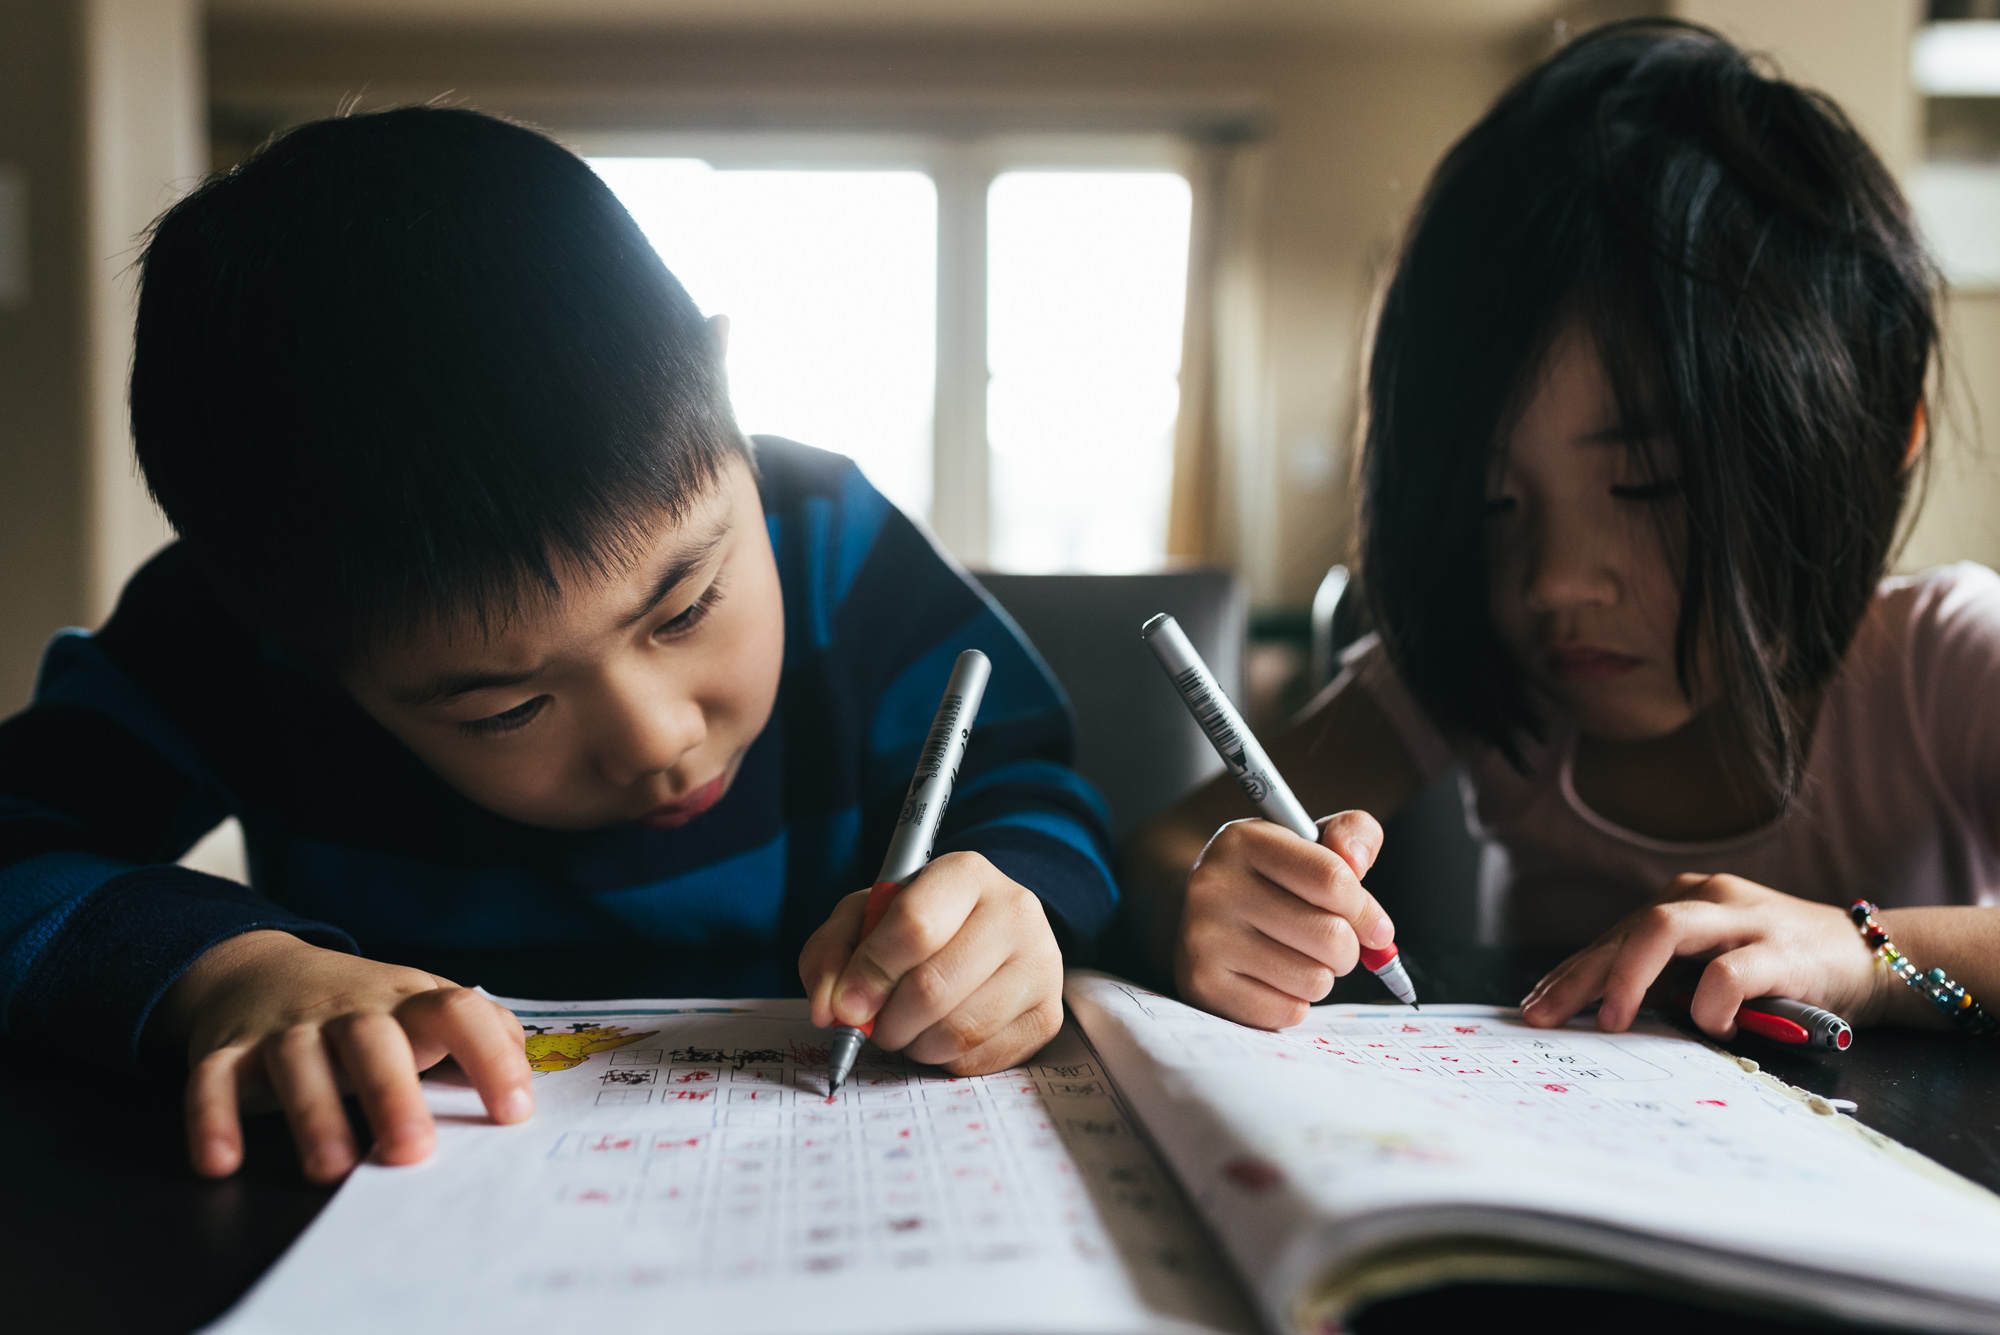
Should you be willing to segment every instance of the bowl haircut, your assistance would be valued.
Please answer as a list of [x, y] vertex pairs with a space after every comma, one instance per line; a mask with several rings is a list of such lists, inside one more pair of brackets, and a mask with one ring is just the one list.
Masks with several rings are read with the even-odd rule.
[[1807, 744], [1798, 707], [1834, 676], [1890, 559], [1911, 473], [1906, 456], [1938, 337], [1935, 275], [1892, 178], [1837, 106], [1824, 96], [1768, 76], [1716, 32], [1682, 22], [1641, 20], [1604, 27], [1571, 43], [1517, 83], [1447, 155], [1427, 188], [1380, 309], [1367, 376], [1360, 561], [1367, 604], [1402, 679], [1443, 730], [1489, 743], [1522, 768], [1548, 717], [1493, 625], [1484, 519], [1489, 481], [1557, 339], [1574, 329], [1601, 353], [1637, 476], [1678, 480], [1686, 532], [1661, 514], [1662, 542], [1681, 565], [1675, 668], [1689, 698], [1712, 689], [1747, 748], [1744, 781], [1788, 801], [1798, 790]]
[[144, 253], [130, 401], [138, 455], [149, 487], [225, 605], [250, 631], [309, 670], [333, 676], [386, 637], [473, 618], [483, 634], [560, 588], [559, 569], [604, 573], [629, 565], [667, 522], [682, 518], [732, 454], [749, 456], [729, 410], [720, 355], [701, 314], [605, 184], [576, 156], [536, 131], [467, 110], [418, 107], [310, 122], [276, 138], [239, 167], [212, 178], [158, 220]]

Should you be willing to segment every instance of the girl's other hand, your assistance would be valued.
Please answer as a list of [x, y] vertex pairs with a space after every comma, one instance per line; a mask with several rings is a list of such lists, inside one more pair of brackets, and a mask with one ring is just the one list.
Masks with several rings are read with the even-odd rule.
[[1318, 843], [1309, 843], [1276, 824], [1254, 819], [1235, 821], [1216, 831], [1190, 873], [1175, 960], [1176, 981], [1183, 998], [1228, 1019], [1266, 1029], [1281, 1029], [1304, 1021], [1310, 1004], [1328, 995], [1336, 978], [1354, 968], [1362, 944], [1377, 949], [1394, 940], [1394, 924], [1360, 882], [1383, 844], [1382, 827], [1364, 811], [1347, 811], [1320, 821]]
[[1859, 1025], [1883, 1018], [1885, 978], [1843, 909], [1803, 900], [1731, 875], [1677, 877], [1660, 901], [1631, 914], [1542, 979], [1522, 1003], [1523, 1020], [1540, 1028], [1562, 1025], [1591, 1002], [1601, 1000], [1596, 1023], [1602, 1031], [1625, 1031], [1663, 970], [1678, 957], [1706, 961], [1689, 1010], [1703, 1032], [1726, 1039], [1735, 1035], [1737, 1010], [1749, 1000], [1780, 995], [1828, 1009]]

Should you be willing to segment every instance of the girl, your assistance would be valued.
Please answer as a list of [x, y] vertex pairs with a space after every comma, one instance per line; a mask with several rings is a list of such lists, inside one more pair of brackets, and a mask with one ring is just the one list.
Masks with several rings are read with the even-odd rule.
[[[1185, 997], [1245, 1024], [1286, 1027], [1394, 928], [1360, 883], [1381, 845], [1377, 821], [1455, 761], [1465, 764], [1477, 831], [1506, 864], [1485, 886], [1488, 934], [1512, 943], [1581, 947], [1523, 1001], [1529, 1022], [1556, 1026], [1596, 1000], [1601, 1028], [1624, 1029], [1663, 969], [1679, 956], [1700, 963], [1694, 1020], [1726, 1038], [1745, 999], [1784, 994], [1864, 1022], [1945, 1025], [1941, 1006], [1877, 959], [1849, 908], [1859, 898], [1888, 906], [1874, 927], [1921, 969], [1936, 967], [2000, 1013], [2000, 912], [2000, 835], [2000, 576], [1973, 564], [1885, 580], [1899, 514], [1927, 437], [1923, 394], [1937, 339], [1932, 273], [1891, 177], [1833, 104], [1761, 73], [1712, 31], [1654, 20], [1610, 26], [1571, 44], [1516, 86], [1445, 158], [1429, 188], [1382, 306], [1368, 376], [1361, 571], [1378, 633], [1355, 647], [1339, 680], [1269, 749], [1309, 809], [1333, 811], [1316, 846], [1255, 819], [1225, 776], [1141, 831], [1128, 863], [1134, 890], [1147, 900]], [[1983, 1029], [1985, 1010], [1935, 986], [1961, 1027]]]

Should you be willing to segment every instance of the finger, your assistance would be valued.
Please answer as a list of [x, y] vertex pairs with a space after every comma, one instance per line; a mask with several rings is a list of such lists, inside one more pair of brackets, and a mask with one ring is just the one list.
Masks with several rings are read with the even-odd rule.
[[1057, 995], [1044, 998], [1012, 1018], [1001, 1030], [958, 1058], [943, 1064], [949, 1072], [959, 1075], [989, 1074], [1017, 1065], [1043, 1048], [1054, 1038], [1062, 1023], [1062, 1005]]
[[[447, 1053], [454, 1057], [482, 1099], [492, 1120], [504, 1124], [524, 1121], [533, 1114], [532, 1074], [527, 1064], [523, 1030], [513, 1014], [470, 988], [443, 987], [409, 997], [394, 1013], [416, 1052], [415, 1064], [424, 1068]], [[439, 1056], [424, 1060], [433, 1051]]]
[[1297, 839], [1279, 827], [1259, 822], [1262, 827], [1241, 837], [1241, 853], [1251, 869], [1314, 906], [1348, 920], [1363, 945], [1380, 948], [1392, 942], [1395, 928], [1387, 914], [1365, 889], [1344, 858], [1321, 845]]
[[389, 1015], [378, 1011], [348, 1015], [326, 1026], [327, 1038], [375, 1136], [375, 1155], [382, 1163], [394, 1165], [417, 1162], [428, 1156], [434, 1144], [434, 1123], [420, 1089], [413, 1051], [402, 1026]]
[[226, 1177], [242, 1165], [243, 1147], [237, 1086], [239, 1072], [250, 1050], [246, 1045], [219, 1049], [206, 1055], [191, 1071], [185, 1090], [186, 1121], [191, 1165], [199, 1175], [215, 1178]]
[[1657, 906], [1640, 914], [1606, 974], [1598, 1016], [1599, 1029], [1619, 1033], [1631, 1025], [1649, 989], [1674, 957], [1739, 945], [1747, 925], [1741, 913], [1704, 899], [1692, 899]]
[[1060, 995], [1060, 970], [1039, 959], [1017, 956], [1005, 960], [960, 1002], [915, 1035], [902, 1049], [909, 1058], [923, 1063], [951, 1067], [987, 1045], [1023, 1015], [1033, 1011]]
[[1234, 992], [1230, 977], [1246, 977], [1290, 1001], [1304, 1006], [1329, 994], [1337, 976], [1326, 964], [1248, 927], [1216, 924], [1193, 932], [1186, 943], [1190, 982], [1203, 993]]
[[1237, 925], [1250, 927], [1273, 941], [1326, 966], [1335, 975], [1343, 975], [1352, 970], [1359, 957], [1359, 943], [1353, 926], [1339, 915], [1314, 907], [1270, 882], [1258, 880], [1237, 895], [1235, 905]]
[[810, 999], [812, 1024], [822, 1029], [836, 1023], [833, 1008], [834, 988], [859, 942], [869, 891], [859, 891], [842, 898], [825, 924], [815, 931], [802, 950], [799, 962], [800, 979]]
[[1324, 818], [1319, 823], [1318, 842], [1344, 859], [1357, 878], [1364, 878], [1378, 856], [1384, 840], [1383, 828], [1373, 816], [1362, 810], [1350, 810]]
[[888, 1051], [901, 1050], [918, 1036], [966, 1004], [973, 995], [1006, 969], [1021, 942], [1049, 936], [1038, 899], [1025, 895], [982, 897], [954, 934], [931, 955], [907, 969], [875, 1016], [874, 1040]]
[[1232, 971], [1224, 971], [1210, 977], [1196, 993], [1202, 1007], [1240, 1024], [1268, 1030], [1286, 1029], [1303, 1022], [1310, 1012], [1309, 1004], [1296, 996], [1279, 990], [1251, 975]]
[[1751, 999], [1765, 997], [1781, 991], [1785, 972], [1778, 953], [1762, 943], [1729, 951], [1708, 962], [1703, 971], [1689, 1009], [1696, 1026], [1714, 1036], [1727, 1039], [1736, 1035], [1738, 1011]]
[[334, 1071], [319, 1027], [296, 1024], [269, 1039], [261, 1048], [265, 1068], [290, 1128], [307, 1179], [319, 1183], [332, 1183], [346, 1174], [356, 1162], [355, 1148]]
[[1522, 1003], [1523, 1020], [1534, 1027], [1555, 1027], [1565, 1024], [1580, 1010], [1600, 997], [1613, 962], [1624, 943], [1624, 932], [1610, 933], [1563, 962], [1541, 980]]
[[[873, 932], [855, 948], [833, 988], [833, 1015], [839, 1022], [858, 1026], [876, 1018], [907, 972], [937, 955], [958, 934], [980, 901], [977, 877], [936, 875], [934, 864], [902, 890]], [[933, 976], [919, 991], [940, 987], [949, 980]], [[905, 1041], [923, 1026], [915, 1025], [902, 1035]], [[949, 994], [955, 1002], [970, 985]], [[947, 1006], [928, 1016], [925, 1025], [942, 1013]]]

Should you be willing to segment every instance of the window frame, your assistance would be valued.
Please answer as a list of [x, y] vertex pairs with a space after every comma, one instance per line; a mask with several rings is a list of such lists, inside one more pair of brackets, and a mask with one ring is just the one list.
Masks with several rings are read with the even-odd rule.
[[1188, 141], [1176, 134], [1148, 131], [946, 134], [731, 129], [706, 131], [604, 131], [563, 135], [568, 147], [588, 158], [699, 158], [718, 169], [918, 170], [930, 175], [937, 192], [936, 315], [930, 528], [947, 550], [969, 567], [987, 566], [991, 528], [990, 451], [987, 427], [988, 349], [987, 200], [994, 178], [1012, 171], [1171, 171], [1193, 181]]

